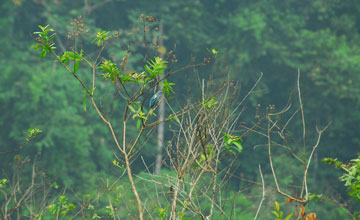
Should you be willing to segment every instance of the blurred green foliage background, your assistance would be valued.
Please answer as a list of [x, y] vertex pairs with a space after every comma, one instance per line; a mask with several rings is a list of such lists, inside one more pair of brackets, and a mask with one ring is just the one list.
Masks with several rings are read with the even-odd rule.
[[[71, 47], [68, 37], [73, 19], [82, 16], [85, 28], [94, 33], [99, 30], [119, 32], [119, 38], [105, 49], [105, 53], [115, 61], [120, 63], [127, 46], [139, 48], [137, 53], [133, 52], [129, 58], [129, 64], [136, 72], [143, 68], [142, 61], [145, 49], [141, 47], [143, 32], [139, 18], [140, 14], [152, 16], [163, 25], [164, 43], [167, 51], [173, 50], [178, 62], [173, 65], [174, 69], [193, 62], [201, 62], [209, 53], [206, 48], [215, 48], [219, 51], [215, 63], [198, 69], [200, 77], [220, 85], [229, 77], [244, 96], [261, 71], [264, 75], [256, 93], [247, 100], [242, 122], [255, 121], [256, 106], [260, 104], [262, 109], [271, 104], [280, 109], [287, 104], [290, 95], [296, 88], [297, 70], [301, 72], [301, 84], [309, 146], [316, 142], [315, 126], [322, 127], [331, 122], [329, 129], [325, 132], [311, 165], [309, 173], [309, 184], [314, 194], [323, 194], [323, 198], [308, 205], [321, 219], [349, 219], [346, 209], [353, 210], [358, 204], [350, 202], [342, 183], [338, 181], [339, 174], [330, 166], [320, 163], [323, 157], [335, 157], [345, 161], [355, 158], [360, 149], [360, 8], [360, 2], [352, 0], [288, 0], [284, 1], [268, 0], [181, 0], [154, 0], [2, 0], [0, 4], [0, 135], [1, 151], [9, 151], [23, 142], [28, 128], [36, 127], [44, 132], [18, 152], [0, 156], [1, 177], [11, 176], [15, 156], [28, 157], [32, 160], [41, 152], [37, 162], [49, 178], [81, 195], [96, 194], [98, 187], [106, 178], [115, 179], [122, 173], [113, 164], [115, 147], [107, 129], [100, 120], [93, 109], [83, 110], [83, 92], [77, 82], [53, 60], [39, 61], [37, 53], [31, 48], [35, 37], [32, 33], [38, 30], [38, 25], [50, 25], [57, 33], [55, 40], [58, 50]], [[236, 175], [250, 180], [259, 181], [258, 164], [262, 164], [265, 181], [271, 184], [271, 174], [265, 149], [253, 146], [267, 142], [250, 134], [243, 142], [244, 149], [238, 158]], [[236, 191], [242, 188], [247, 188], [239, 198], [238, 219], [251, 219], [256, 210], [261, 194], [258, 187], [248, 189], [249, 183], [234, 178], [229, 188]], [[187, 70], [173, 76], [175, 95], [171, 102], [175, 105], [181, 105], [190, 101], [192, 96], [200, 96], [201, 90], [193, 85], [196, 79], [192, 70]], [[296, 173], [302, 173], [302, 167], [289, 159], [289, 155], [279, 153], [275, 159], [274, 164], [282, 184], [291, 185], [297, 181]], [[151, 164], [155, 161], [156, 136], [146, 141], [141, 153], [146, 162]], [[301, 139], [301, 117], [294, 117], [292, 135]], [[140, 159], [133, 165], [136, 174], [144, 170], [144, 163]], [[98, 88], [111, 95], [114, 91], [104, 85]], [[31, 171], [31, 166], [24, 166], [24, 176]], [[264, 204], [271, 209], [273, 202], [269, 199]], [[83, 44], [90, 51], [95, 45]], [[119, 187], [129, 187], [125, 180]], [[94, 35], [82, 41], [90, 42]], [[86, 75], [80, 67], [78, 74]], [[165, 167], [162, 172], [170, 172]], [[133, 195], [122, 195], [127, 198]]]

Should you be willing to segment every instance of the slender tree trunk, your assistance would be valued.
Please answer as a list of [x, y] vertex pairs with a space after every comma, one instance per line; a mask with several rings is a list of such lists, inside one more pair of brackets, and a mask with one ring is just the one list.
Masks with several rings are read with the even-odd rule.
[[[157, 152], [155, 166], [155, 174], [160, 174], [162, 158], [162, 151], [164, 143], [164, 123], [160, 123], [158, 126], [157, 142]], [[159, 104], [159, 114], [158, 112], [159, 117], [158, 119], [159, 121], [163, 121], [164, 120], [165, 110], [165, 102], [163, 101], [162, 100]], [[162, 49], [164, 47], [162, 35], [163, 35], [163, 24], [161, 23], [160, 22], [159, 29], [160, 36], [159, 41], [159, 45]], [[164, 56], [165, 55], [161, 53], [162, 51], [161, 49], [160, 56], [162, 59]], [[161, 76], [160, 75], [159, 81], [162, 81], [163, 77]], [[163, 86], [159, 85], [159, 89], [162, 89], [162, 87]]]
[[144, 219], [143, 216], [142, 201], [141, 203], [140, 197], [137, 191], [134, 180], [132, 176], [132, 172], [130, 167], [129, 156], [130, 155], [124, 155], [126, 164], [126, 168], [129, 180], [130, 181], [132, 190], [136, 199], [138, 205], [139, 219], [142, 220]]

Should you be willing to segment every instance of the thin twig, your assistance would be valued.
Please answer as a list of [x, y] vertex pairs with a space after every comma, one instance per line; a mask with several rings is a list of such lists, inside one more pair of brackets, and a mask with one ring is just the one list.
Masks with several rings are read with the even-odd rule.
[[[324, 127], [324, 128], [320, 130], [316, 127], [316, 129], [318, 133], [318, 138], [316, 144], [313, 146], [312, 151], [308, 159], [307, 165], [304, 173], [304, 177], [302, 178], [306, 179], [307, 177], [307, 175], [310, 163], [314, 153], [320, 142], [321, 137], [323, 132], [329, 127], [330, 123], [328, 124]], [[308, 198], [308, 192], [307, 185], [305, 185], [305, 200], [309, 199]], [[299, 196], [302, 197], [302, 194]]]
[[271, 134], [270, 123], [270, 115], [268, 115], [268, 131], [267, 135], [268, 143], [268, 152], [270, 165], [272, 173], [276, 187], [278, 191], [279, 193], [280, 191], [280, 189], [278, 184], [277, 179], [273, 166], [271, 152], [271, 139], [270, 132]]
[[260, 163], [259, 165], [259, 169], [260, 175], [262, 182], [262, 198], [258, 207], [256, 214], [254, 218], [254, 220], [256, 220], [259, 212], [261, 208], [262, 204], [265, 199], [265, 185], [263, 175], [262, 173]]

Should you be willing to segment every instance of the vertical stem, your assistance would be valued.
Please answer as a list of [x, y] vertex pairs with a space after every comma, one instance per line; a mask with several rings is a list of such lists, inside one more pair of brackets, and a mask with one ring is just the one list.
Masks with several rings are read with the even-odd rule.
[[263, 202], [265, 199], [265, 185], [263, 175], [262, 173], [260, 163], [259, 165], [259, 170], [262, 183], [262, 198], [258, 207], [256, 214], [254, 218], [254, 220], [256, 220], [260, 210]]
[[300, 82], [300, 70], [298, 69], [297, 87], [298, 93], [299, 102], [301, 113], [302, 120], [303, 134], [303, 138], [302, 136], [303, 142], [303, 153], [304, 157], [303, 161], [304, 165], [304, 177], [302, 185], [302, 189], [301, 191], [300, 198], [303, 197], [304, 189], [305, 189], [306, 193], [305, 191], [306, 197], [308, 193], [307, 190], [307, 181], [306, 172], [307, 174], [306, 165], [306, 141], [305, 143], [306, 135], [306, 131], [304, 114], [302, 101], [301, 97]]
[[174, 220], [178, 219], [176, 217], [176, 212], [177, 200], [180, 184], [180, 177], [177, 178], [176, 186], [174, 188], [174, 193], [172, 201], [171, 214], [170, 219]]
[[[162, 158], [162, 152], [164, 141], [164, 123], [160, 123], [158, 126], [157, 143], [158, 141], [157, 150], [156, 160], [155, 167], [155, 172], [156, 174], [160, 174]], [[164, 121], [165, 104], [164, 102], [160, 102], [159, 105], [159, 121]]]
[[126, 169], [128, 174], [129, 182], [130, 180], [132, 190], [136, 198], [138, 207], [139, 217], [140, 220], [143, 220], [143, 214], [142, 205], [138, 192], [137, 192], [135, 184], [133, 179], [131, 170], [130, 165], [129, 158], [127, 154], [124, 154], [126, 166]]
[[[158, 129], [157, 140], [158, 142], [156, 159], [155, 166], [155, 174], [160, 174], [162, 157], [162, 150], [164, 142], [164, 123], [162, 123], [158, 125]], [[164, 102], [160, 102], [159, 105], [159, 121], [163, 121], [164, 120], [165, 108], [165, 104]], [[159, 41], [159, 45], [160, 47], [164, 47], [163, 38], [162, 39], [163, 31], [163, 25], [164, 24], [160, 23], [159, 28], [160, 36]], [[163, 77], [163, 76], [160, 75], [159, 77], [159, 81], [162, 81]], [[160, 53], [160, 57], [163, 58], [164, 53]], [[159, 83], [159, 89], [162, 89], [162, 87]], [[164, 76], [164, 71], [163, 74]]]
[[278, 184], [277, 179], [273, 166], [271, 152], [271, 140], [270, 136], [271, 132], [271, 125], [270, 127], [271, 122], [270, 117], [270, 113], [268, 113], [268, 125], [267, 130], [268, 146], [268, 150], [270, 166], [272, 171], [273, 176], [276, 187], [278, 192], [280, 192], [280, 189]]
[[[134, 182], [132, 174], [129, 159], [130, 154], [131, 156], [131, 149], [130, 149], [128, 154], [126, 151], [126, 117], [124, 117], [123, 124], [123, 147], [122, 151], [125, 159], [126, 167], [127, 172], [129, 180], [131, 184], [131, 187], [137, 202], [138, 209], [139, 215], [139, 219], [142, 220], [143, 220], [143, 215], [142, 204], [138, 193]], [[143, 130], [142, 128], [141, 132], [142, 134], [142, 130]], [[126, 108], [125, 113], [127, 110]], [[134, 145], [136, 144], [135, 142]]]

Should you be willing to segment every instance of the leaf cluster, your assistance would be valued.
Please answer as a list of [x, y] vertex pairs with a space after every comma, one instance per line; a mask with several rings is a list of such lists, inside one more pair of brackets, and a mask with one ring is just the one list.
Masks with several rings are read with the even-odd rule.
[[49, 28], [49, 24], [44, 27], [40, 25], [38, 27], [42, 30], [38, 32], [34, 32], [35, 35], [39, 35], [38, 36], [35, 41], [39, 42], [32, 47], [37, 50], [40, 49], [41, 51], [40, 56], [39, 54], [39, 59], [43, 58], [41, 57], [46, 57], [47, 53], [54, 53], [52, 52], [56, 49], [55, 44], [53, 40], [56, 34], [54, 33], [50, 34], [49, 32], [54, 32], [54, 29]]
[[228, 134], [224, 132], [222, 132], [224, 136], [224, 140], [225, 146], [227, 150], [235, 155], [237, 153], [241, 153], [242, 149], [243, 149], [242, 142], [242, 138], [238, 137], [240, 136], [235, 136]]
[[293, 215], [293, 213], [291, 213], [284, 218], [284, 212], [280, 210], [280, 206], [278, 202], [276, 200], [274, 203], [274, 210], [271, 212], [277, 217], [276, 220], [289, 220]]
[[67, 196], [63, 195], [59, 196], [55, 203], [51, 204], [48, 206], [48, 210], [53, 214], [55, 215], [58, 213], [59, 213], [63, 216], [67, 215], [70, 211], [76, 208], [76, 207], [73, 203], [69, 203], [68, 200]]
[[324, 158], [322, 161], [325, 163], [335, 165], [335, 167], [339, 169], [340, 167], [344, 172], [344, 174], [340, 177], [338, 178], [342, 181], [345, 182], [345, 185], [348, 189], [348, 194], [352, 197], [357, 201], [360, 202], [360, 156], [357, 157], [359, 158], [353, 159], [348, 163], [347, 164], [342, 162], [337, 159], [329, 158]]

